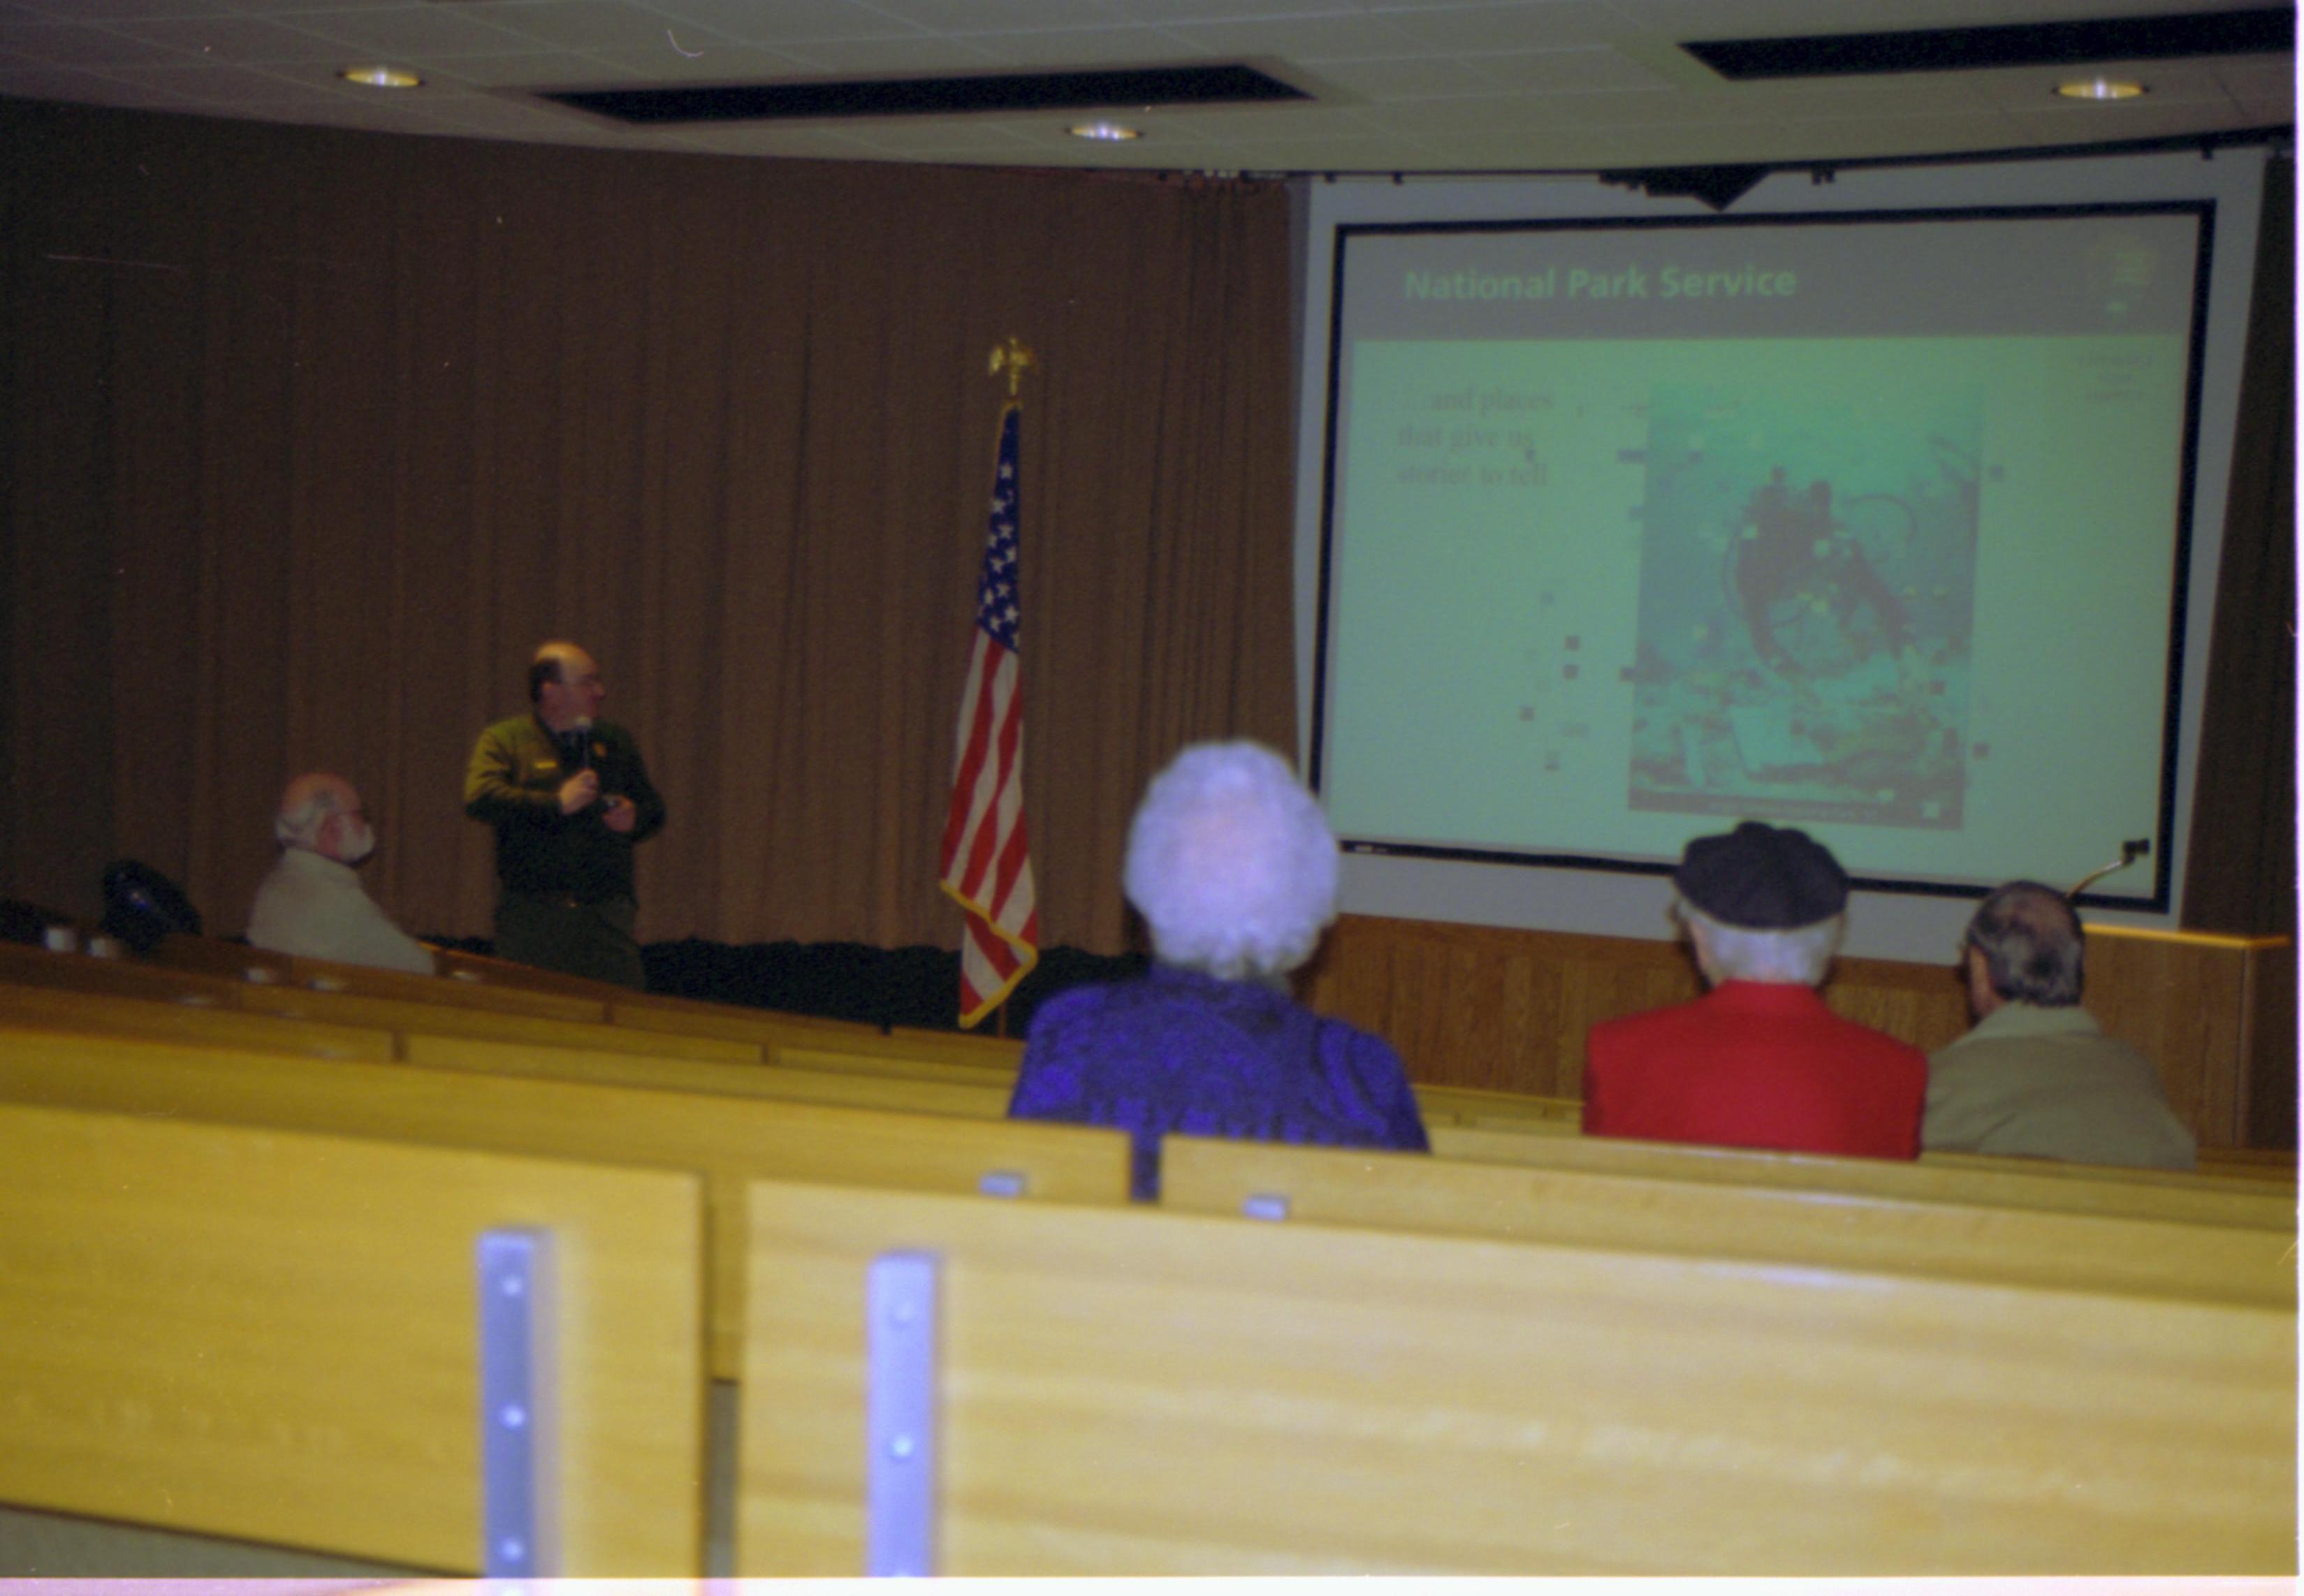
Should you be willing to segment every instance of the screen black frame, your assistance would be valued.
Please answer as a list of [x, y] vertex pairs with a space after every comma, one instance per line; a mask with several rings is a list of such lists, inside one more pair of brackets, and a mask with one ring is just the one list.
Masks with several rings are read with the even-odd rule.
[[[1325, 796], [1334, 594], [1333, 578], [1348, 249], [1359, 237], [1524, 232], [1628, 232], [1769, 227], [1834, 227], [1882, 223], [1930, 224], [2139, 215], [2190, 215], [2195, 221], [2195, 241], [2170, 593], [2171, 611], [2164, 673], [2156, 837], [2149, 894], [2087, 891], [2073, 899], [2080, 906], [2165, 914], [2172, 908], [2173, 842], [2181, 731], [2186, 635], [2217, 200], [2203, 198], [1885, 207], [1713, 215], [1529, 217], [1413, 222], [1338, 222], [1334, 228], [1330, 264], [1310, 716], [1306, 772], [1309, 788]], [[1670, 875], [1677, 860], [1341, 836], [1338, 844], [1346, 853], [1651, 876]], [[1999, 883], [1868, 875], [1851, 875], [1851, 887], [1872, 892], [1945, 898], [1981, 898]]]

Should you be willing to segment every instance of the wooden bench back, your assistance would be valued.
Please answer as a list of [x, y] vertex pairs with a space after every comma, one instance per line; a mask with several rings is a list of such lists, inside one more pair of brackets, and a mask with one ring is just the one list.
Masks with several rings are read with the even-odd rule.
[[879, 1028], [856, 1022], [695, 1001], [626, 993], [608, 1003], [608, 1019], [618, 1026], [656, 1033], [718, 1038], [767, 1048], [789, 1040], [827, 1039], [835, 1044], [842, 1039], [878, 1037]]
[[1125, 1134], [1067, 1125], [890, 1112], [815, 1103], [358, 1062], [324, 1061], [30, 1032], [0, 1032], [0, 1099], [119, 1111], [168, 1112], [210, 1120], [698, 1171], [706, 1177], [711, 1223], [713, 1369], [733, 1378], [741, 1330], [744, 1181], [763, 1177], [974, 1193], [1012, 1181], [1021, 1195], [1080, 1203], [1124, 1203], [1129, 1185]]
[[416, 1034], [402, 1038], [400, 1055], [409, 1063], [422, 1067], [601, 1082], [605, 1084], [833, 1103], [912, 1113], [950, 1114], [978, 1119], [1004, 1118], [1010, 1092], [1005, 1085], [917, 1077], [902, 1073], [853, 1069], [850, 1055], [778, 1054], [772, 1065], [645, 1057], [637, 1054]]
[[234, 994], [241, 1007], [253, 1012], [429, 1034], [459, 1035], [536, 1044], [623, 1051], [642, 1055], [757, 1062], [762, 1058], [757, 1046], [712, 1038], [629, 1031], [607, 1024], [540, 1018], [360, 993], [315, 992], [306, 988], [247, 985]]
[[1438, 1125], [1428, 1131], [1434, 1153], [1442, 1158], [1727, 1184], [1763, 1185], [1791, 1190], [1963, 1203], [2217, 1224], [2245, 1224], [2292, 1233], [2296, 1227], [2296, 1207], [2275, 1190], [2238, 1181], [2197, 1180], [2185, 1184], [2079, 1179], [2057, 1172], [2002, 1168], [1975, 1170], [1916, 1162], [1840, 1158]]
[[0, 1404], [0, 1501], [467, 1574], [481, 1567], [476, 1240], [492, 1227], [546, 1228], [555, 1250], [563, 1567], [572, 1576], [700, 1575], [702, 1541], [702, 1212], [698, 1181], [686, 1175], [0, 1104], [0, 1360], [10, 1397]]
[[490, 1012], [597, 1025], [606, 1024], [608, 1005], [598, 998], [446, 975], [430, 975], [298, 957], [291, 959], [291, 984], [323, 992], [342, 992]]
[[390, 1031], [254, 1014], [240, 1009], [187, 1006], [168, 1001], [123, 998], [65, 988], [0, 983], [0, 1024], [19, 1027], [135, 1037], [181, 1043], [339, 1058], [387, 1060], [395, 1055], [395, 1038]]
[[2297, 1286], [2291, 1238], [2277, 1230], [1856, 1195], [1819, 1202], [1815, 1192], [1434, 1159], [1423, 1155], [1172, 1136], [1163, 1141], [1162, 1207], [1190, 1213], [1284, 1217], [1285, 1220], [1776, 1262], [1799, 1265], [2251, 1303], [2294, 1311]]
[[0, 940], [0, 981], [45, 988], [180, 1003], [198, 1007], [235, 1007], [234, 991], [244, 983], [237, 976], [164, 967], [123, 958], [100, 958], [83, 953], [63, 953]]
[[[885, 1108], [899, 1111], [997, 1118], [1004, 1115], [1011, 1086], [987, 1073], [905, 1060], [810, 1050], [776, 1057], [775, 1068], [752, 1060], [665, 1056], [628, 1051], [633, 1038], [597, 1026], [587, 1041], [606, 1036], [609, 1047], [579, 1047], [422, 1031], [364, 1028], [233, 1009], [198, 1007], [66, 989], [0, 983], [0, 1024], [22, 1028], [140, 1038], [173, 1043], [382, 1061], [397, 1057], [419, 1066]], [[668, 1051], [689, 1045], [676, 1036], [666, 1041]], [[427, 1013], [409, 1021], [421, 1025], [436, 1017]]]
[[892, 1250], [936, 1260], [936, 1571], [953, 1575], [1290, 1574], [1756, 1575], [2284, 1574], [2295, 1569], [2295, 1314], [2268, 1308], [1520, 1243], [1065, 1205], [975, 1203], [933, 1195], [763, 1183], [751, 1189], [752, 1288], [743, 1380], [737, 1557], [740, 1575], [853, 1575], [864, 1571], [866, 1271]]

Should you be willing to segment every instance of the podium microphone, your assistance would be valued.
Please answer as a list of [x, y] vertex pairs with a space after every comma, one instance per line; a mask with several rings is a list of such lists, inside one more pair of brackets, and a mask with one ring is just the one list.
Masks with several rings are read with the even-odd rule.
[[2129, 839], [2122, 843], [2119, 857], [2085, 876], [2065, 893], [2068, 903], [2075, 901], [2085, 890], [2101, 878], [2129, 866], [2150, 851], [2149, 838]]

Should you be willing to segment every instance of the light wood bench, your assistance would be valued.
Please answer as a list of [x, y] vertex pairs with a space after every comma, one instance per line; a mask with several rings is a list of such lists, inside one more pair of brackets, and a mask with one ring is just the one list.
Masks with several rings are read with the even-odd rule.
[[116, 997], [65, 988], [0, 983], [0, 1024], [21, 1027], [77, 1032], [334, 1058], [387, 1060], [395, 1056], [396, 1042], [392, 1032], [253, 1014], [235, 1009], [187, 1006], [161, 1000]]
[[912, 1113], [947, 1114], [982, 1119], [1004, 1118], [1011, 1088], [1004, 1084], [918, 1077], [899, 1072], [864, 1071], [847, 1068], [847, 1055], [779, 1055], [772, 1065], [647, 1057], [631, 1053], [415, 1034], [402, 1038], [400, 1055], [406, 1062], [421, 1067], [599, 1082], [604, 1084], [843, 1104]]
[[2292, 1233], [2297, 1226], [2294, 1203], [2279, 1194], [2245, 1182], [2207, 1180], [2180, 1184], [2076, 1178], [2066, 1174], [2005, 1167], [1975, 1170], [1918, 1162], [1831, 1157], [1441, 1125], [1429, 1130], [1434, 1154], [1442, 1158], [1730, 1185], [1749, 1184], [1825, 1194], [1877, 1196], [2216, 1224], [2246, 1225]]
[[2296, 1566], [2295, 1314], [2262, 1307], [1532, 1244], [1064, 1205], [975, 1203], [932, 1195], [764, 1182], [751, 1188], [752, 1285], [741, 1393], [737, 1571], [741, 1575], [855, 1575], [866, 1568], [866, 1280], [892, 1252], [932, 1260], [933, 1422], [910, 1449], [933, 1474], [934, 1572], [951, 1575], [1389, 1574], [1757, 1575], [2292, 1574]]
[[[128, 999], [73, 990], [0, 983], [0, 1025], [330, 1058], [399, 1059], [422, 1066], [886, 1108], [904, 1111], [997, 1118], [1005, 1114], [1010, 1085], [976, 1070], [835, 1052], [803, 1052], [776, 1059], [775, 1068], [750, 1059], [674, 1057], [631, 1051], [632, 1037], [621, 1033], [607, 1035], [608, 1047], [539, 1044], [532, 1026], [509, 1027], [519, 1042], [410, 1029], [436, 1020], [431, 1013], [400, 1016], [402, 1030], [357, 1027], [233, 1009], [197, 1008], [148, 998]], [[706, 1043], [706, 1051], [745, 1053], [741, 1046]], [[693, 1044], [674, 1036], [665, 1043], [668, 1051]], [[499, 1034], [508, 1028], [483, 1021], [484, 1027]], [[445, 1023], [453, 1027], [464, 1024], [453, 1015]]]
[[1535, 1096], [1483, 1089], [1419, 1083], [1413, 1086], [1425, 1123], [1494, 1124], [1508, 1128], [1517, 1127], [1545, 1130], [1580, 1131], [1581, 1104], [1576, 1100]]
[[760, 1062], [758, 1048], [712, 1038], [630, 1031], [606, 1024], [529, 1017], [428, 1002], [345, 992], [320, 992], [302, 988], [245, 985], [234, 993], [241, 1007], [252, 1012], [429, 1034], [458, 1035], [545, 1045], [623, 1051], [639, 1055]]
[[476, 1239], [497, 1226], [546, 1229], [555, 1253], [562, 1571], [575, 1576], [700, 1575], [703, 1525], [702, 1209], [692, 1176], [0, 1104], [0, 1358], [9, 1394], [0, 1404], [0, 1500], [22, 1506], [466, 1574], [483, 1566]]
[[1820, 1202], [1813, 1191], [1468, 1162], [1404, 1153], [1175, 1136], [1164, 1139], [1161, 1206], [1179, 1212], [1663, 1252], [1829, 1268], [2247, 1303], [2294, 1310], [2297, 1287], [2291, 1237], [2272, 1229], [1851, 1195]]
[[250, 979], [284, 983], [294, 979], [292, 959], [286, 955], [211, 937], [170, 934], [163, 937], [148, 957], [150, 962], [163, 967], [237, 980]]
[[733, 1379], [739, 1361], [744, 1249], [741, 1185], [762, 1176], [1099, 1203], [1127, 1201], [1129, 1157], [1125, 1133], [1070, 1125], [892, 1112], [819, 1103], [362, 1062], [305, 1060], [133, 1041], [0, 1031], [0, 1099], [111, 1111], [175, 1113], [200, 1119], [697, 1171], [704, 1176], [710, 1216], [711, 1364], [716, 1377]]
[[792, 1039], [827, 1038], [835, 1043], [843, 1036], [878, 1037], [880, 1028], [857, 1022], [729, 1004], [624, 992], [609, 1002], [607, 1017], [612, 1024], [634, 1029], [750, 1043], [765, 1048]]
[[401, 978], [422, 984], [425, 1000], [348, 992], [317, 991], [295, 984], [259, 983], [135, 961], [98, 958], [0, 943], [0, 981], [119, 997], [271, 1015], [367, 1029], [465, 1035], [676, 1057], [758, 1061], [762, 1056], [758, 1046], [706, 1037], [631, 1032], [605, 1023], [504, 1012], [432, 998], [465, 990], [455, 983], [414, 976]]
[[2189, 1171], [2124, 1166], [2087, 1164], [2053, 1159], [1930, 1151], [1921, 1153], [1921, 1164], [1949, 1169], [2008, 1170], [2085, 1179], [2110, 1179], [2178, 1187], [2210, 1183], [2234, 1184], [2243, 1188], [2266, 1192], [2284, 1186], [2293, 1189], [2295, 1173], [2292, 1165], [2283, 1169], [2275, 1155], [2250, 1161], [2225, 1155], [2209, 1156], [2205, 1149], [2197, 1170]]
[[[2081, 1163], [2063, 1160], [1924, 1151], [1919, 1162], [1951, 1168], [1999, 1169], [2041, 1173], [2068, 1172], [2082, 1178], [2125, 1178], [2181, 1183], [2199, 1178], [2252, 1181], [2265, 1186], [2295, 1186], [2297, 1175], [2296, 1155], [2284, 1150], [2200, 1148], [2197, 1170], [2184, 1171]], [[1470, 1129], [1566, 1135], [1581, 1135], [1581, 1102], [1574, 1099], [1515, 1098], [1511, 1094], [1419, 1085], [1415, 1090], [1426, 1108], [1426, 1122]]]
[[242, 983], [239, 978], [164, 967], [124, 958], [100, 958], [85, 953], [64, 953], [0, 941], [0, 982], [177, 1003], [197, 1007], [230, 1008], [235, 1006], [234, 992]]
[[604, 1026], [608, 1010], [604, 1000], [563, 992], [439, 975], [428, 975], [300, 957], [291, 958], [291, 984], [317, 992], [341, 992], [513, 1015]]
[[207, 993], [221, 1007], [237, 1004], [236, 988], [245, 985], [351, 994], [543, 1018], [605, 1025], [607, 1010], [604, 1001], [560, 992], [443, 975], [425, 975], [334, 961], [287, 956], [207, 938], [165, 937], [150, 959], [102, 959], [0, 944], [0, 978], [69, 985], [101, 983], [95, 989], [137, 996], [139, 987], [182, 1001], [186, 993]]

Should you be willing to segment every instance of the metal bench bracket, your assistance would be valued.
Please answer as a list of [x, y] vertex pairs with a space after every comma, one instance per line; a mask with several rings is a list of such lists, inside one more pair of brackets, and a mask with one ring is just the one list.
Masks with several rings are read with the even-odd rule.
[[483, 1509], [483, 1571], [489, 1578], [549, 1577], [559, 1574], [554, 1269], [551, 1234], [538, 1229], [503, 1229], [483, 1232], [478, 1245]]
[[867, 1538], [865, 1574], [868, 1576], [934, 1575], [936, 1464], [936, 1404], [938, 1259], [932, 1254], [893, 1251], [877, 1257], [868, 1267], [867, 1298]]

